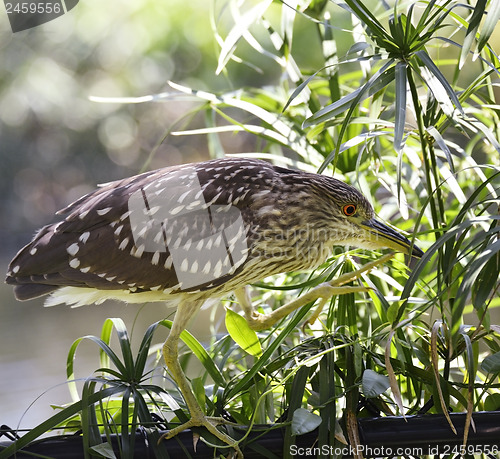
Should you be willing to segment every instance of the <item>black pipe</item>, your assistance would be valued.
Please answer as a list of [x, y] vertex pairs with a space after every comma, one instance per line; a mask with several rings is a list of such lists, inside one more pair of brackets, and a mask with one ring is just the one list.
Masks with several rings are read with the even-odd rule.
[[[382, 448], [392, 448], [394, 455], [398, 455], [395, 450], [399, 448], [408, 448], [409, 451], [413, 450], [413, 456], [441, 454], [460, 454], [462, 450], [466, 413], [450, 413], [451, 420], [457, 432], [455, 435], [444, 415], [425, 415], [407, 416], [405, 421], [403, 417], [362, 418], [358, 420], [359, 431], [361, 441], [365, 447], [364, 457], [372, 457], [381, 456], [375, 451], [370, 451], [367, 449], [379, 449], [379, 454]], [[467, 444], [463, 452], [472, 454], [489, 453], [496, 457], [500, 451], [500, 412], [475, 412], [472, 416], [475, 428], [471, 425], [469, 429]], [[423, 451], [418, 454], [419, 450]]]
[[[444, 415], [427, 415], [407, 416], [405, 420], [401, 417], [362, 418], [357, 421], [362, 445], [359, 451], [367, 458], [401, 455], [416, 456], [427, 454], [460, 454], [466, 417], [465, 413], [451, 413], [450, 416], [457, 431], [456, 436], [452, 431]], [[473, 418], [476, 429], [470, 428], [466, 449], [462, 452], [476, 454], [485, 453], [497, 458], [500, 451], [500, 412], [475, 412]], [[45, 455], [57, 459], [80, 459], [83, 455], [83, 444], [81, 435], [57, 436], [37, 440], [12, 457], [22, 459], [34, 457], [27, 452]], [[252, 429], [243, 448], [245, 459], [257, 459], [263, 456], [259, 451], [265, 450], [281, 458], [283, 448], [285, 429], [262, 425]], [[196, 454], [193, 449], [192, 432], [186, 431], [172, 439], [162, 442], [163, 447], [171, 458], [184, 458], [186, 449], [195, 459], [208, 459], [214, 457], [213, 449], [198, 441]], [[318, 430], [295, 437], [294, 449], [295, 457], [313, 458], [320, 454], [334, 453], [333, 446], [316, 444]], [[150, 458], [155, 457], [144, 433], [139, 431], [136, 435], [134, 457], [141, 458]], [[345, 458], [352, 456], [354, 451], [349, 446], [335, 445], [335, 453], [343, 453]], [[112, 434], [113, 448], [117, 454], [119, 437]], [[11, 442], [0, 442], [0, 452], [13, 443]], [[220, 449], [221, 454], [227, 450]]]

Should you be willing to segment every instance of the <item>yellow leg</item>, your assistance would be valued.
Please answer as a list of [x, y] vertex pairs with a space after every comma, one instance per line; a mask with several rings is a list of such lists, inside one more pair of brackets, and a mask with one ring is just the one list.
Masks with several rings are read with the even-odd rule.
[[370, 290], [370, 287], [358, 286], [344, 286], [342, 285], [359, 278], [362, 274], [387, 261], [395, 255], [391, 253], [382, 257], [378, 260], [368, 263], [359, 269], [350, 273], [346, 273], [331, 281], [322, 283], [298, 298], [290, 302], [267, 314], [262, 314], [254, 310], [252, 303], [245, 288], [235, 290], [235, 294], [237, 299], [245, 313], [245, 317], [250, 327], [257, 331], [263, 330], [269, 328], [281, 319], [294, 311], [307, 304], [318, 299], [322, 300], [317, 309], [311, 317], [308, 322], [313, 323], [316, 319], [329, 298], [336, 295], [354, 292], [365, 292]]
[[180, 365], [178, 358], [178, 345], [180, 334], [186, 327], [190, 319], [199, 309], [204, 302], [183, 302], [178, 308], [175, 315], [171, 330], [163, 346], [163, 354], [166, 365], [172, 375], [184, 398], [191, 415], [190, 420], [164, 434], [160, 439], [169, 439], [183, 431], [190, 428], [200, 426], [204, 427], [211, 433], [236, 451], [237, 458], [243, 459], [243, 455], [236, 441], [216, 428], [219, 424], [228, 424], [228, 422], [222, 418], [211, 417], [205, 416], [192, 391], [190, 384], [185, 375]]

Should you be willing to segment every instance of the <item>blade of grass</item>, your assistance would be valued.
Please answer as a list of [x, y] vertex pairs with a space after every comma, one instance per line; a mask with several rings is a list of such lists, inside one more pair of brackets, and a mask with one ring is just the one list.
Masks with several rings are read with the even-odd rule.
[[[422, 50], [415, 53], [421, 60], [426, 68], [437, 80], [440, 85], [432, 84], [432, 80], [427, 82], [430, 88], [433, 92], [438, 102], [447, 105], [446, 99], [449, 98], [462, 115], [465, 116], [465, 114], [459, 100], [450, 84], [426, 52]], [[444, 88], [445, 93], [442, 92]]]
[[291, 451], [291, 447], [295, 440], [295, 437], [292, 432], [292, 422], [294, 411], [302, 406], [303, 399], [305, 392], [305, 388], [310, 369], [303, 365], [296, 373], [293, 379], [292, 386], [290, 392], [290, 396], [288, 400], [288, 409], [287, 424], [285, 429], [285, 433], [283, 445], [283, 458], [288, 459], [292, 458]]
[[246, 31], [261, 17], [268, 8], [272, 2], [272, 0], [264, 0], [253, 7], [244, 14], [235, 19], [235, 23], [231, 30], [228, 34], [223, 44], [219, 54], [218, 65], [216, 71], [217, 76], [222, 71], [233, 54], [236, 48], [238, 42]]
[[111, 318], [106, 320], [108, 320], [112, 322], [118, 336], [120, 348], [121, 348], [123, 358], [123, 362], [126, 369], [128, 375], [133, 375], [134, 371], [134, 360], [132, 352], [130, 340], [128, 334], [127, 329], [123, 320], [119, 318]]
[[[403, 140], [406, 118], [406, 113], [407, 75], [407, 64], [404, 62], [398, 62], [395, 67], [395, 120], [394, 143], [395, 150], [399, 153], [403, 147]], [[400, 183], [398, 183], [398, 189], [400, 189]]]
[[455, 170], [453, 161], [450, 150], [446, 144], [443, 138], [438, 130], [433, 126], [428, 126], [426, 129], [428, 133], [432, 136], [443, 152], [450, 167], [451, 172], [454, 174]]
[[95, 410], [95, 404], [89, 401], [95, 390], [96, 383], [90, 379], [87, 379], [84, 384], [82, 392], [82, 408], [81, 412], [82, 426], [82, 438], [84, 454], [86, 459], [89, 457], [89, 453], [90, 447], [102, 443], [97, 421], [97, 418]]
[[[40, 436], [69, 419], [82, 410], [83, 405], [83, 401], [78, 401], [49, 418], [34, 428], [30, 430], [18, 440], [0, 452], [0, 459], [5, 459], [9, 458]], [[121, 386], [115, 386], [90, 394], [87, 401], [88, 404], [92, 404], [97, 402], [101, 399], [108, 397], [122, 390]]]
[[109, 346], [103, 341], [95, 336], [90, 335], [79, 338], [72, 345], [68, 354], [67, 363], [67, 375], [68, 379], [74, 379], [74, 370], [73, 363], [76, 352], [77, 347], [82, 341], [87, 339], [96, 343], [101, 349], [110, 359], [113, 364], [117, 367], [118, 372], [122, 374], [126, 374], [126, 369], [125, 367], [119, 358]]
[[446, 333], [446, 326], [443, 321], [437, 320], [434, 324], [432, 328], [431, 335], [431, 358], [435, 379], [435, 384], [439, 395], [439, 399], [440, 403], [443, 413], [447, 420], [451, 428], [455, 435], [457, 435], [456, 429], [449, 415], [447, 406], [444, 399], [442, 390], [441, 385], [441, 377], [439, 371], [438, 355], [437, 346], [437, 338], [439, 330], [442, 326]]
[[327, 121], [333, 118], [337, 115], [351, 108], [356, 106], [363, 101], [382, 89], [394, 80], [394, 68], [390, 66], [393, 61], [387, 63], [378, 71], [373, 75], [367, 83], [339, 100], [321, 109], [305, 120], [303, 124], [304, 128]]
[[460, 234], [472, 224], [487, 221], [490, 219], [481, 217], [475, 219], [467, 220], [464, 222], [447, 230], [424, 254], [417, 265], [412, 271], [404, 287], [401, 297], [402, 300], [409, 297], [410, 293], [423, 270], [432, 258], [446, 242]]
[[131, 428], [129, 431], [129, 418], [130, 396], [132, 390], [130, 386], [127, 386], [124, 391], [122, 397], [121, 403], [120, 430], [120, 440], [122, 449], [122, 453], [124, 458], [131, 458], [133, 453], [133, 448], [131, 448]]
[[153, 335], [157, 328], [160, 322], [156, 322], [148, 327], [144, 335], [141, 343], [139, 347], [139, 351], [136, 358], [134, 367], [135, 373], [134, 379], [137, 381], [141, 380], [144, 374], [147, 360], [151, 347], [151, 343]]
[[472, 419], [474, 386], [474, 382], [476, 375], [476, 371], [474, 361], [474, 355], [473, 346], [470, 338], [462, 327], [461, 334], [465, 343], [466, 358], [465, 360], [466, 364], [467, 386], [468, 391], [467, 404], [467, 410], [466, 421], [464, 427], [463, 446], [466, 446]]
[[361, 2], [354, 0], [346, 0], [346, 3], [354, 14], [360, 19], [367, 29], [370, 36], [382, 47], [388, 50], [392, 50], [397, 47], [394, 46], [392, 38], [381, 24], [372, 13], [369, 8]]
[[460, 56], [459, 65], [460, 70], [463, 66], [469, 53], [471, 50], [473, 42], [476, 37], [476, 33], [478, 29], [484, 13], [487, 2], [487, 0], [478, 0], [474, 8], [467, 30], [466, 35], [464, 39]]
[[355, 110], [358, 106], [359, 101], [365, 93], [367, 91], [375, 85], [380, 84], [384, 85], [378, 89], [381, 89], [390, 82], [388, 80], [387, 83], [381, 81], [386, 71], [391, 75], [394, 71], [394, 67], [391, 67], [394, 60], [390, 60], [378, 71], [374, 74], [364, 86], [352, 103], [346, 116], [342, 124], [337, 141], [337, 145], [336, 150], [331, 153], [323, 162], [317, 172], [321, 173], [325, 170], [329, 163], [333, 161], [335, 170], [336, 163], [344, 135], [349, 125]]
[[471, 262], [457, 292], [457, 297], [453, 308], [452, 317], [453, 328], [452, 329], [452, 334], [455, 334], [458, 330], [459, 324], [461, 320], [467, 299], [479, 275], [484, 267], [492, 257], [496, 257], [500, 251], [500, 239], [494, 243], [488, 246], [483, 252], [479, 254], [475, 260]]
[[404, 407], [396, 376], [390, 360], [391, 353], [390, 350], [392, 342], [392, 339], [395, 333], [395, 330], [392, 330], [389, 335], [385, 348], [385, 363], [391, 389], [396, 403], [403, 418], [406, 419]]
[[[159, 443], [160, 435], [158, 429], [146, 427], [145, 429], [147, 437], [155, 459], [169, 459], [170, 457], [164, 443]], [[134, 403], [137, 409], [137, 415], [143, 425], [148, 426], [153, 426], [155, 423], [151, 415], [151, 412], [146, 401], [139, 390], [134, 389], [133, 393]], [[163, 392], [162, 388], [151, 386], [147, 386], [148, 390], [150, 388], [155, 391]], [[151, 397], [151, 394], [147, 394]]]
[[[498, 24], [500, 17], [500, 0], [490, 0], [490, 6], [484, 24], [483, 24], [478, 43], [476, 56], [480, 53], [487, 43], [489, 39], [493, 33]], [[483, 0], [478, 0], [478, 5], [481, 1]]]

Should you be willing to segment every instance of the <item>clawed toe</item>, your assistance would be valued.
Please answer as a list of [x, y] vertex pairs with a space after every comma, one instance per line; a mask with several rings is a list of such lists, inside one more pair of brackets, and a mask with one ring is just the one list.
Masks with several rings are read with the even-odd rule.
[[184, 430], [190, 429], [193, 427], [205, 427], [209, 432], [227, 445], [227, 446], [216, 445], [206, 442], [211, 446], [222, 448], [229, 447], [235, 450], [237, 459], [243, 459], [243, 455], [237, 441], [226, 434], [220, 431], [215, 427], [218, 425], [238, 425], [219, 417], [208, 417], [204, 416], [200, 418], [192, 418], [188, 421], [170, 430], [161, 436], [157, 443], [159, 443], [163, 440], [167, 440], [174, 437]]

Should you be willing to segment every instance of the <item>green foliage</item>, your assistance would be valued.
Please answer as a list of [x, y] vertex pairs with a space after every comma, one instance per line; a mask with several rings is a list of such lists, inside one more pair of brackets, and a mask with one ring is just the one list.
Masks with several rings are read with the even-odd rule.
[[[147, 383], [151, 375], [146, 365], [150, 356], [153, 333], [159, 325], [169, 325], [165, 322], [159, 322], [150, 326], [144, 336], [137, 354], [134, 359], [128, 334], [122, 319], [107, 319], [102, 328], [101, 337], [87, 336], [77, 339], [73, 344], [68, 354], [67, 366], [68, 384], [75, 401], [66, 407], [57, 407], [59, 412], [30, 431], [10, 447], [0, 452], [0, 457], [8, 457], [49, 430], [61, 428], [71, 431], [82, 430], [85, 457], [90, 457], [91, 451], [101, 453], [111, 446], [110, 433], [120, 433], [120, 457], [126, 458], [133, 457], [135, 433], [138, 424], [147, 427], [146, 432], [157, 457], [168, 457], [163, 448], [156, 446], [160, 437], [157, 429], [150, 429], [154, 422], [151, 413], [153, 407], [160, 409], [161, 398], [159, 396], [165, 391], [159, 386]], [[74, 361], [77, 348], [83, 340], [90, 340], [99, 346], [102, 367], [96, 371], [95, 375], [85, 380], [80, 398], [77, 392], [74, 377]], [[121, 352], [121, 357], [109, 346], [113, 329], [116, 331]], [[101, 435], [106, 435], [108, 441], [103, 443]]]
[[[498, 408], [500, 329], [492, 323], [500, 305], [499, 283], [500, 253], [500, 178], [499, 109], [493, 90], [499, 76], [499, 58], [488, 43], [500, 11], [500, 1], [478, 2], [475, 8], [450, 1], [417, 2], [384, 9], [385, 2], [346, 1], [340, 5], [322, 1], [298, 1], [294, 10], [286, 3], [263, 1], [248, 4], [229, 0], [218, 14], [232, 25], [226, 33], [213, 29], [221, 48], [217, 71], [229, 78], [243, 66], [252, 73], [256, 67], [249, 59], [272, 59], [281, 74], [273, 86], [215, 93], [170, 82], [171, 92], [150, 96], [152, 102], [186, 97], [199, 102], [197, 110], [206, 114], [207, 128], [172, 130], [172, 136], [207, 135], [213, 157], [225, 154], [224, 137], [229, 133], [251, 137], [256, 150], [242, 153], [309, 170], [331, 174], [360, 188], [373, 202], [377, 214], [406, 232], [427, 253], [408, 267], [401, 253], [388, 265], [363, 276], [363, 283], [373, 291], [334, 297], [314, 325], [300, 328], [314, 305], [308, 305], [267, 332], [256, 335], [240, 328], [241, 317], [228, 308], [228, 329], [238, 346], [225, 336], [204, 347], [185, 331], [182, 338], [203, 365], [207, 415], [219, 415], [225, 410], [241, 425], [283, 422], [288, 430], [283, 455], [287, 458], [293, 438], [318, 426], [319, 444], [335, 444], [344, 434], [353, 442], [351, 418], [361, 416], [468, 411]], [[158, 325], [169, 326], [166, 321], [153, 325], [144, 338], [138, 357], [132, 357], [125, 328], [116, 319], [105, 324], [102, 338], [86, 337], [100, 346], [103, 366], [85, 385], [80, 399], [23, 438], [23, 444], [79, 414], [88, 447], [95, 447], [103, 429], [129, 435], [138, 424], [150, 425], [149, 411], [152, 407], [162, 413], [169, 408], [157, 398], [166, 389], [146, 383], [146, 366], [153, 333]], [[289, 273], [266, 279], [255, 290], [254, 302], [262, 309], [278, 306], [320, 282], [357, 268], [359, 264], [381, 254], [356, 250], [336, 253], [313, 273]], [[306, 44], [312, 54], [323, 56], [316, 69], [301, 65], [294, 50]], [[120, 359], [108, 345], [112, 328], [117, 332], [122, 354]], [[173, 410], [181, 423], [187, 416], [178, 393], [173, 393], [181, 408]], [[69, 353], [67, 376], [71, 376], [77, 340]], [[460, 30], [465, 36], [462, 46], [456, 39]], [[122, 442], [123, 455], [132, 447]]]
[[226, 317], [225, 322], [227, 331], [233, 340], [245, 351], [254, 356], [259, 357], [262, 355], [262, 348], [256, 332], [251, 329], [245, 319], [241, 316], [228, 308], [226, 311]]
[[[301, 408], [318, 413], [326, 426], [333, 419], [345, 419], [349, 410], [356, 411], [361, 383], [376, 412], [413, 414], [424, 408], [429, 411], [484, 409], [485, 396], [496, 394], [497, 381], [478, 365], [480, 342], [498, 351], [498, 329], [491, 326], [490, 312], [500, 304], [499, 289], [500, 255], [498, 197], [500, 179], [498, 129], [498, 109], [492, 89], [499, 75], [498, 58], [488, 43], [497, 14], [498, 2], [478, 2], [475, 8], [449, 1], [418, 2], [385, 10], [382, 3], [346, 1], [342, 6], [349, 16], [339, 16], [339, 6], [321, 2], [298, 2], [294, 11], [284, 2], [281, 7], [281, 29], [275, 26], [278, 7], [263, 1], [236, 16], [235, 3], [230, 2], [234, 23], [223, 42], [219, 70], [228, 72], [241, 63], [238, 39], [259, 44], [282, 69], [282, 77], [273, 88], [248, 88], [238, 93], [213, 94], [171, 84], [173, 88], [200, 99], [200, 110], [213, 111], [220, 121], [205, 129], [177, 131], [173, 134], [222, 136], [226, 132], [246, 132], [260, 139], [258, 157], [332, 174], [356, 185], [369, 196], [377, 196], [374, 209], [398, 227], [412, 232], [418, 245], [426, 249], [426, 255], [408, 271], [399, 255], [389, 274], [377, 270], [363, 279], [375, 293], [343, 296], [333, 300], [320, 325], [306, 331], [307, 340], [296, 331], [297, 317], [307, 314], [303, 310], [273, 330], [270, 347], [262, 336], [263, 356], [243, 373], [230, 398], [243, 393], [258, 375], [292, 411]], [[288, 286], [306, 288], [318, 278], [332, 278], [345, 261], [369, 256], [358, 251], [333, 257], [308, 279], [303, 275], [291, 274], [266, 281], [261, 301], [277, 305], [290, 298]], [[290, 36], [295, 24], [305, 20], [317, 31], [324, 60], [320, 69], [300, 67], [295, 50], [308, 36]], [[317, 349], [319, 336], [335, 336], [324, 353]], [[385, 393], [382, 381], [369, 376], [387, 373], [392, 393]], [[351, 34], [352, 45], [343, 58], [338, 52]], [[212, 155], [225, 154], [221, 136]], [[466, 36], [463, 47], [455, 38], [461, 28]], [[258, 10], [262, 16], [251, 25], [246, 20]], [[336, 388], [323, 399], [320, 394], [333, 382]], [[269, 43], [262, 38], [263, 29], [269, 33]], [[317, 355], [302, 354], [307, 346]], [[334, 354], [333, 368], [325, 363]], [[341, 18], [332, 25], [331, 17]]]

